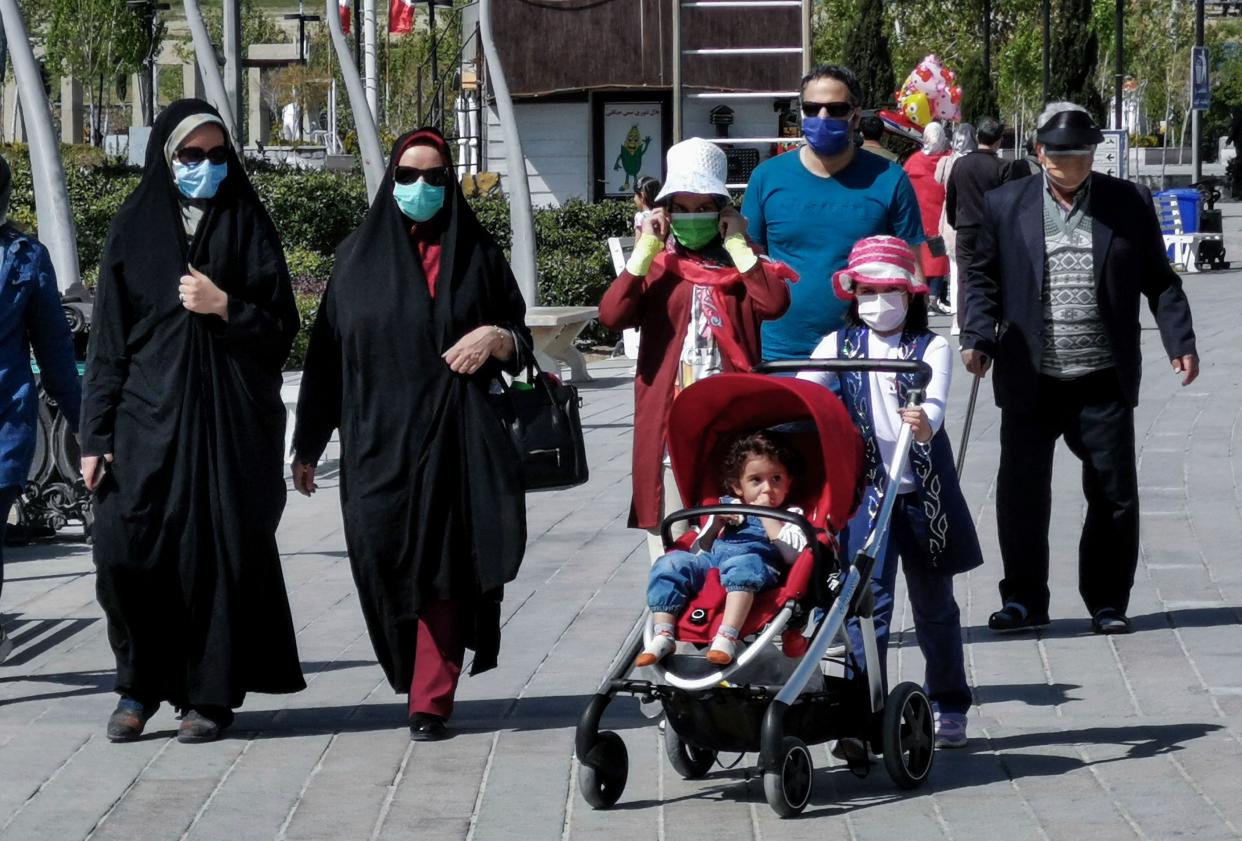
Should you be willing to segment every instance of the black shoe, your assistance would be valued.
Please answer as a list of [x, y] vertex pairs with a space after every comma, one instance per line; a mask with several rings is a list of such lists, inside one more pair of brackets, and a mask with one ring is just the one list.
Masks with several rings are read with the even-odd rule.
[[1037, 614], [1030, 613], [1023, 605], [1015, 602], [1009, 602], [1000, 610], [991, 614], [988, 620], [988, 629], [998, 633], [1007, 633], [1046, 627], [1049, 623], [1049, 618], [1046, 612]]
[[1115, 634], [1128, 634], [1132, 632], [1131, 622], [1123, 612], [1112, 608], [1103, 608], [1095, 613], [1091, 621], [1091, 626], [1094, 633], [1110, 635]]
[[410, 738], [414, 741], [436, 741], [447, 737], [447, 728], [444, 719], [436, 715], [425, 713], [415, 713], [409, 718]]
[[138, 738], [143, 732], [145, 725], [158, 709], [158, 704], [146, 706], [131, 698], [122, 696], [117, 706], [109, 718], [106, 729], [107, 738], [113, 742], [127, 742]]
[[183, 715], [178, 729], [177, 740], [182, 743], [204, 743], [218, 740], [232, 721], [232, 714], [229, 709], [204, 708], [187, 710]]

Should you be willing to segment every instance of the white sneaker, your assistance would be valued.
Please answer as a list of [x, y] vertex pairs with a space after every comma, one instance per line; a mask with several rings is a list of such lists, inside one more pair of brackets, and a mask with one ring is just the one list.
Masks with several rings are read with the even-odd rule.
[[936, 747], [952, 749], [964, 747], [968, 743], [967, 732], [967, 714], [943, 713], [936, 712], [934, 719], [935, 741]]
[[728, 665], [733, 661], [737, 645], [736, 641], [717, 633], [708, 651], [706, 658], [709, 662], [715, 665]]
[[4, 663], [12, 652], [13, 646], [12, 640], [4, 629], [0, 628], [0, 664]]

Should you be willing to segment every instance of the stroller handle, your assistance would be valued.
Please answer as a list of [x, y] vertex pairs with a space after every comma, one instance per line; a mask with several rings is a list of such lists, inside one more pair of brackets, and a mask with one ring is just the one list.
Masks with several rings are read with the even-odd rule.
[[712, 515], [737, 514], [769, 518], [794, 525], [805, 534], [808, 547], [817, 547], [816, 528], [803, 516], [786, 510], [745, 504], [718, 504], [686, 508], [672, 513], [665, 517], [661, 525], [661, 537], [665, 547], [671, 546], [673, 543], [671, 531], [674, 523]]
[[753, 368], [753, 372], [761, 374], [796, 373], [808, 371], [849, 372], [913, 374], [916, 379], [916, 388], [925, 389], [932, 376], [932, 370], [928, 364], [920, 360], [900, 360], [823, 358], [821, 359], [806, 359], [776, 360], [761, 363]]

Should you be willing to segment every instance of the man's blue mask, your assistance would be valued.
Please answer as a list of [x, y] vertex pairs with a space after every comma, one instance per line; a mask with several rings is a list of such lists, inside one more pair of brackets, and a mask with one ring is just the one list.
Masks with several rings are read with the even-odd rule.
[[842, 152], [851, 144], [853, 132], [847, 119], [812, 117], [804, 117], [802, 123], [803, 133], [809, 146], [818, 154], [825, 156], [833, 156]]
[[179, 190], [184, 197], [194, 199], [209, 199], [215, 196], [216, 192], [228, 173], [227, 163], [214, 164], [205, 159], [198, 163], [189, 165], [173, 161], [173, 173]]

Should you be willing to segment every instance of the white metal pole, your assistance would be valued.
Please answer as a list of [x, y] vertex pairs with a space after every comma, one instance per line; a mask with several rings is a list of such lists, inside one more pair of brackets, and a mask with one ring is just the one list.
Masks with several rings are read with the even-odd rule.
[[224, 0], [223, 5], [222, 39], [225, 63], [224, 74], [224, 86], [236, 133], [236, 141], [240, 148], [243, 144], [242, 130], [241, 87], [242, 70], [241, 39], [240, 0]]
[[384, 175], [385, 165], [375, 123], [370, 114], [361, 82], [341, 26], [338, 0], [326, 0], [326, 19], [348, 96], [356, 130], [359, 149], [369, 200], [374, 199]]
[[66, 298], [89, 301], [92, 297], [81, 282], [74, 224], [70, 208], [58, 139], [54, 133], [50, 107], [44, 93], [42, 81], [17, 0], [0, 0], [0, 14], [17, 85], [21, 109], [27, 132], [40, 240], [48, 249], [57, 277], [58, 288]]
[[511, 266], [527, 305], [534, 306], [538, 304], [537, 269], [533, 217], [525, 158], [523, 153], [513, 105], [493, 37], [491, 18], [491, 0], [479, 0], [480, 38], [486, 60], [506, 149], [512, 241], [511, 254]]
[[378, 83], [376, 17], [375, 0], [363, 0], [363, 23], [364, 81], [367, 103], [373, 120], [378, 124], [379, 119], [378, 104]]
[[221, 114], [229, 134], [239, 154], [241, 154], [241, 137], [222, 78], [214, 47], [211, 42], [197, 0], [184, 0], [183, 5], [187, 23], [190, 29], [198, 68], [203, 81], [208, 99]]

